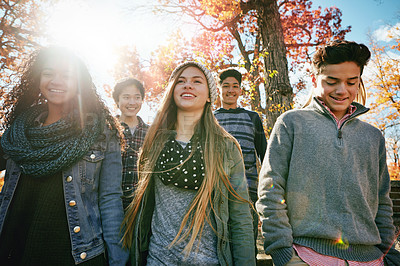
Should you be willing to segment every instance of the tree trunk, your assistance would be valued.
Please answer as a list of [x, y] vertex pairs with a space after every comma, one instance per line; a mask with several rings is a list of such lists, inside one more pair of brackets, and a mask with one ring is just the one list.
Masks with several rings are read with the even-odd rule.
[[[265, 51], [269, 53], [264, 60], [266, 70], [265, 77], [265, 84], [264, 84], [266, 99], [266, 107], [263, 111], [266, 116], [267, 130], [269, 132], [271, 131], [276, 120], [283, 112], [292, 108], [293, 95], [293, 91], [290, 84], [288, 72], [288, 65], [286, 55], [286, 49], [284, 41], [284, 36], [277, 4], [276, 0], [255, 0], [258, 17], [258, 23], [262, 39], [262, 46]], [[277, 73], [273, 77], [269, 77], [270, 71], [272, 72], [276, 69]]]

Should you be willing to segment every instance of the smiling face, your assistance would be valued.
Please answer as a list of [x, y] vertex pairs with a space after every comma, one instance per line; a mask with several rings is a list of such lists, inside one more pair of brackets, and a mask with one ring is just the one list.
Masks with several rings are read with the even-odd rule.
[[118, 98], [118, 106], [121, 112], [121, 118], [123, 121], [124, 117], [135, 117], [142, 107], [143, 99], [139, 90], [135, 85], [132, 85], [125, 87], [121, 92]]
[[190, 66], [183, 71], [179, 77], [174, 89], [174, 100], [179, 112], [180, 111], [202, 113], [206, 102], [210, 102], [208, 85], [207, 80], [203, 72], [199, 68]]
[[228, 77], [222, 82], [221, 87], [221, 101], [224, 109], [232, 109], [237, 108], [237, 104], [238, 98], [241, 94], [241, 90], [240, 85], [237, 79], [233, 77]]
[[316, 80], [314, 80], [315, 90], [315, 96], [323, 101], [335, 115], [340, 120], [346, 113], [350, 105], [354, 100], [358, 91], [360, 80], [360, 68], [355, 62], [345, 62], [338, 64], [330, 64], [326, 65], [321, 73], [316, 76]]
[[53, 110], [53, 108], [61, 110], [66, 108], [70, 104], [72, 99], [77, 95], [78, 88], [78, 84], [76, 72], [71, 65], [69, 61], [64, 58], [51, 58], [46, 61], [42, 69], [40, 76], [40, 80], [39, 87], [42, 94], [47, 100], [49, 106], [49, 110]]

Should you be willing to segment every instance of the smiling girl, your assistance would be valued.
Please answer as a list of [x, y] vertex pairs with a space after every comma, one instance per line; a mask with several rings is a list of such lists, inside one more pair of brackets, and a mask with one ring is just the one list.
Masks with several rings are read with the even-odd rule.
[[0, 196], [0, 265], [125, 265], [129, 254], [120, 244], [120, 225], [123, 219], [121, 180], [121, 160], [118, 127], [96, 92], [90, 75], [84, 63], [74, 54], [63, 48], [52, 47], [41, 49], [32, 55], [27, 64], [19, 82], [7, 95], [8, 105], [3, 107], [4, 133], [1, 138], [0, 161], [1, 170], [6, 169], [5, 180]]
[[244, 166], [239, 145], [235, 139], [219, 126], [212, 113], [211, 106], [217, 95], [216, 85], [210, 71], [201, 64], [194, 62], [187, 62], [177, 67], [172, 73], [163, 102], [152, 125], [147, 133], [139, 160], [139, 184], [134, 198], [126, 214], [125, 221], [126, 231], [123, 242], [131, 248], [131, 265], [255, 265], [252, 222], [247, 185], [244, 173]]

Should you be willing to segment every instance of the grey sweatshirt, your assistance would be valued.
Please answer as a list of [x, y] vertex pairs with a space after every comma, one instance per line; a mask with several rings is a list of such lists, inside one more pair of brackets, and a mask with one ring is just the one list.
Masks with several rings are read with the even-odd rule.
[[390, 181], [386, 161], [385, 139], [378, 129], [355, 118], [369, 110], [363, 106], [353, 102], [357, 109], [339, 129], [333, 116], [315, 98], [311, 105], [304, 109], [288, 111], [278, 118], [270, 137], [266, 155], [261, 171], [258, 192], [259, 199], [256, 205], [262, 221], [262, 231], [265, 238], [265, 251], [272, 256], [275, 266], [285, 265], [291, 258], [293, 253], [292, 243], [309, 247], [319, 253], [347, 260], [362, 261], [370, 261], [378, 258], [389, 249], [395, 237], [392, 216], [392, 203], [389, 197]]

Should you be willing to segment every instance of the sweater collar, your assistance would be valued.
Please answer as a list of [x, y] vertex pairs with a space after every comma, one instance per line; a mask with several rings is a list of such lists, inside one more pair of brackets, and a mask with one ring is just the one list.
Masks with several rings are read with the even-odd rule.
[[[312, 101], [308, 107], [307, 108], [313, 109], [320, 113], [327, 115], [332, 119], [336, 121], [332, 114], [327, 109], [327, 108], [323, 106], [323, 104], [319, 102], [319, 101], [315, 96]], [[356, 102], [352, 102], [351, 106], [352, 105], [356, 107], [356, 108], [355, 112], [350, 115], [346, 120], [347, 121], [358, 116], [368, 112], [370, 109], [361, 104], [360, 104]]]
[[241, 107], [233, 108], [229, 109], [225, 109], [222, 107], [217, 110], [220, 112], [224, 112], [237, 113], [242, 112], [240, 111], [245, 110]]

